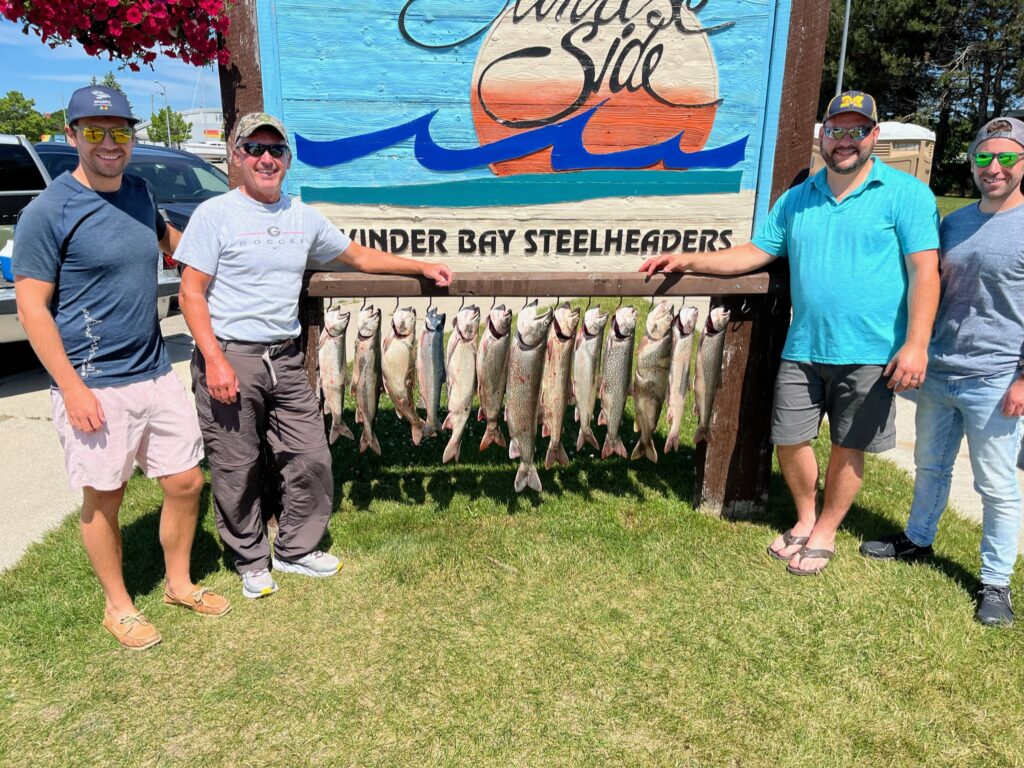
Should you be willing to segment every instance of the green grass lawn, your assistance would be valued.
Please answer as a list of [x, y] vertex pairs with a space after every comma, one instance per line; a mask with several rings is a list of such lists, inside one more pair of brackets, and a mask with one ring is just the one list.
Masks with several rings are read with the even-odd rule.
[[977, 202], [977, 198], [954, 197], [946, 196], [937, 196], [936, 199], [939, 211], [940, 217], [944, 217], [950, 213], [960, 208], [972, 203]]
[[933, 563], [913, 565], [870, 562], [855, 553], [860, 540], [898, 530], [910, 502], [908, 475], [883, 460], [869, 460], [865, 487], [838, 541], [838, 557], [820, 578], [795, 578], [764, 553], [765, 545], [791, 521], [792, 506], [776, 473], [769, 514], [754, 522], [730, 523], [699, 514], [692, 508], [693, 447], [653, 464], [575, 456], [570, 467], [542, 472], [545, 494], [517, 496], [511, 488], [515, 465], [500, 453], [478, 454], [482, 425], [471, 421], [460, 465], [441, 467], [442, 440], [413, 449], [405, 426], [385, 407], [378, 420], [384, 457], [358, 456], [351, 441], [334, 446], [337, 508], [327, 543], [346, 563], [338, 577], [318, 581], [284, 574], [278, 594], [258, 602], [241, 599], [238, 579], [223, 561], [208, 493], [193, 555], [197, 578], [234, 598], [234, 611], [222, 619], [207, 619], [162, 604], [157, 529], [160, 492], [154, 481], [132, 479], [123, 516], [128, 588], [164, 636], [164, 643], [140, 655], [121, 650], [100, 627], [103, 601], [71, 518], [0, 578], [0, 766], [608, 766], [1011, 766], [1024, 764], [1024, 632], [986, 629], [974, 623], [972, 593], [977, 584], [979, 529], [951, 515], [944, 518]]

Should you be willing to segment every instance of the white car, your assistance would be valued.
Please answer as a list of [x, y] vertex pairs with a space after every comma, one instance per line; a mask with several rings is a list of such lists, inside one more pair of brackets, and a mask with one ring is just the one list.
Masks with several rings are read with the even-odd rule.
[[[16, 236], [15, 223], [19, 212], [50, 183], [51, 177], [32, 145], [22, 136], [0, 134], [0, 273], [0, 343], [26, 341], [26, 335], [18, 319], [11, 263]], [[175, 268], [166, 269], [158, 261], [158, 312], [160, 319], [166, 317], [170, 309], [171, 297], [177, 295], [181, 279]]]

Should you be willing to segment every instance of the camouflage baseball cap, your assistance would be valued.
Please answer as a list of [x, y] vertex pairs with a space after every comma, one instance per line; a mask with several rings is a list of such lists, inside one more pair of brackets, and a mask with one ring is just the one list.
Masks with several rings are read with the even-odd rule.
[[276, 131], [282, 138], [285, 144], [289, 143], [287, 132], [283, 123], [277, 118], [265, 112], [255, 112], [247, 114], [240, 118], [235, 128], [234, 137], [234, 143], [241, 139], [247, 138], [261, 128], [265, 127]]

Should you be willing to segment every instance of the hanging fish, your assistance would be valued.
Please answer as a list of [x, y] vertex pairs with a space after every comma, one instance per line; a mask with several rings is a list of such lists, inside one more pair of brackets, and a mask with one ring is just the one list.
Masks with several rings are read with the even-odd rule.
[[420, 336], [417, 351], [416, 370], [420, 397], [426, 411], [427, 417], [423, 424], [423, 437], [433, 437], [440, 429], [440, 405], [442, 386], [445, 380], [445, 350], [443, 337], [446, 318], [445, 313], [438, 313], [436, 308], [430, 306], [425, 317], [425, 327]]
[[354, 440], [353, 433], [343, 418], [345, 392], [348, 376], [346, 353], [346, 334], [350, 319], [350, 313], [341, 311], [340, 307], [329, 307], [325, 315], [324, 326], [319, 338], [317, 347], [318, 359], [319, 382], [324, 401], [324, 412], [330, 414], [332, 419], [329, 441], [332, 445], [340, 435]]
[[543, 488], [534, 463], [538, 408], [545, 351], [544, 343], [553, 317], [550, 309], [538, 314], [536, 300], [525, 307], [518, 315], [517, 332], [511, 345], [505, 415], [510, 434], [509, 459], [521, 459], [513, 485], [518, 494], [528, 487], [538, 492]]
[[639, 345], [635, 375], [633, 381], [633, 393], [635, 420], [635, 430], [641, 435], [631, 455], [632, 460], [644, 456], [653, 462], [657, 462], [658, 454], [653, 440], [667, 392], [672, 348], [672, 328], [675, 315], [673, 306], [663, 300], [647, 315], [645, 331]]
[[470, 417], [473, 398], [476, 387], [476, 373], [475, 369], [480, 316], [477, 306], [469, 306], [459, 311], [454, 321], [454, 327], [448, 343], [446, 358], [448, 397], [448, 413], [442, 428], [451, 430], [452, 434], [444, 450], [443, 459], [444, 463], [459, 459], [463, 435]]
[[564, 413], [568, 403], [571, 384], [572, 350], [574, 338], [579, 322], [579, 310], [570, 308], [569, 303], [564, 303], [554, 311], [546, 346], [541, 393], [542, 435], [551, 438], [545, 460], [545, 466], [548, 470], [556, 463], [568, 466], [569, 460], [561, 441]]
[[668, 407], [667, 416], [669, 424], [669, 431], [664, 448], [665, 453], [678, 450], [680, 431], [686, 394], [688, 389], [693, 341], [693, 334], [698, 318], [698, 310], [693, 306], [681, 308], [673, 324], [673, 342], [668, 384]]
[[359, 453], [364, 453], [368, 448], [379, 456], [381, 452], [378, 440], [372, 431], [378, 407], [380, 393], [382, 388], [381, 379], [380, 334], [381, 311], [370, 305], [360, 311], [357, 323], [358, 334], [355, 345], [352, 389], [356, 399], [356, 422], [364, 426], [359, 443]]
[[576, 444], [577, 452], [581, 451], [585, 443], [592, 445], [596, 450], [600, 450], [600, 446], [592, 430], [592, 419], [599, 388], [599, 378], [602, 354], [604, 329], [610, 316], [598, 307], [592, 307], [585, 314], [579, 327], [574, 346], [573, 375], [573, 394], [576, 405], [575, 418], [579, 425], [579, 434]]
[[491, 310], [480, 340], [476, 363], [477, 382], [480, 405], [477, 420], [486, 421], [485, 433], [480, 444], [481, 452], [494, 443], [505, 448], [507, 443], [498, 424], [507, 383], [509, 351], [512, 338], [510, 331], [512, 311], [499, 304]]
[[413, 444], [419, 446], [423, 436], [423, 423], [416, 409], [413, 390], [414, 366], [416, 351], [415, 333], [416, 313], [412, 307], [397, 309], [392, 318], [389, 331], [383, 342], [382, 357], [382, 371], [385, 390], [393, 402], [397, 413], [410, 424]]
[[709, 313], [698, 347], [698, 357], [694, 385], [695, 408], [698, 418], [698, 425], [694, 439], [695, 443], [708, 440], [714, 401], [720, 380], [725, 341], [725, 328], [730, 316], [729, 312], [720, 308], [715, 308]]
[[601, 453], [601, 458], [609, 458], [613, 453], [625, 458], [627, 453], [619, 433], [623, 412], [630, 387], [637, 309], [628, 306], [619, 308], [614, 314], [605, 345], [601, 389], [601, 410], [598, 420], [598, 425], [608, 425], [607, 434]]

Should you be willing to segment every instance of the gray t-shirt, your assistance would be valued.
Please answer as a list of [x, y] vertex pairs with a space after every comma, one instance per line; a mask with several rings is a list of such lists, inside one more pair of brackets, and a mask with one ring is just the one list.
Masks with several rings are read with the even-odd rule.
[[333, 260], [349, 247], [351, 240], [314, 209], [283, 194], [277, 203], [262, 204], [236, 189], [200, 204], [192, 217], [174, 255], [175, 259], [212, 277], [207, 296], [213, 331], [222, 340], [273, 343], [297, 337], [299, 333], [298, 304], [307, 259], [322, 264]]
[[948, 215], [940, 224], [941, 297], [930, 348], [929, 370], [956, 376], [987, 376], [1011, 374], [1024, 354], [1024, 211], [1024, 205], [996, 214], [983, 214], [976, 203]]

